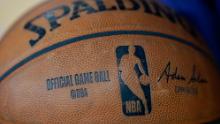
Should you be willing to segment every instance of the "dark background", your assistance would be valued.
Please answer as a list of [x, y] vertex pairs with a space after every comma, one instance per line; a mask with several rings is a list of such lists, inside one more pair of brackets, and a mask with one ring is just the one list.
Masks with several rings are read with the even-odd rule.
[[159, 0], [163, 3], [172, 8], [176, 10], [176, 12], [185, 17], [197, 30], [203, 38], [205, 42], [206, 42], [212, 53], [220, 69], [220, 23], [219, 25], [220, 19], [220, 0]]

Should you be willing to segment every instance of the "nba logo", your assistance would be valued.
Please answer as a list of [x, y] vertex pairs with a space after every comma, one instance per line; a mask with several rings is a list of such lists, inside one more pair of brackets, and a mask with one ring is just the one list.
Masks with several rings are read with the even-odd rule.
[[150, 113], [152, 108], [151, 104], [150, 83], [147, 62], [145, 55], [144, 49], [140, 46], [118, 46], [116, 50], [117, 63], [118, 67], [118, 76], [119, 80], [120, 88], [122, 103], [122, 107], [123, 113], [127, 116], [133, 116], [146, 115]]

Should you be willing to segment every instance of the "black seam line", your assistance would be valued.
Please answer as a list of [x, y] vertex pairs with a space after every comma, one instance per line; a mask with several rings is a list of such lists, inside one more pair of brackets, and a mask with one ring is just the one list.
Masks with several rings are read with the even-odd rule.
[[58, 48], [77, 42], [81, 41], [95, 38], [111, 36], [120, 35], [137, 35], [152, 36], [164, 38], [173, 40], [174, 41], [181, 43], [187, 46], [191, 47], [202, 54], [203, 55], [210, 58], [209, 54], [201, 48], [197, 46], [191, 42], [185, 40], [181, 38], [171, 35], [158, 32], [154, 32], [139, 30], [120, 30], [116, 31], [111, 31], [101, 32], [90, 34], [85, 35], [73, 38], [59, 42], [45, 48], [41, 49], [41, 50], [36, 52], [25, 58], [18, 63], [13, 66], [2, 75], [0, 77], [0, 83], [8, 76], [21, 67], [32, 60], [40, 56]]

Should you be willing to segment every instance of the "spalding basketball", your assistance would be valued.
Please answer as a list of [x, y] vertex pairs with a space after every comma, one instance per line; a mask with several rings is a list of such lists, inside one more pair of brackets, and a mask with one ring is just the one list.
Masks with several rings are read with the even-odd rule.
[[67, 0], [63, 1], [57, 0], [49, 1], [35, 8], [18, 21], [4, 37], [0, 43], [0, 123], [5, 124], [108, 124], [142, 124], [146, 123], [165, 124], [178, 124], [182, 123], [191, 124], [206, 123], [218, 120], [220, 116], [219, 74], [211, 56], [208, 50], [195, 32], [183, 19], [170, 9], [155, 1], [151, 0]]

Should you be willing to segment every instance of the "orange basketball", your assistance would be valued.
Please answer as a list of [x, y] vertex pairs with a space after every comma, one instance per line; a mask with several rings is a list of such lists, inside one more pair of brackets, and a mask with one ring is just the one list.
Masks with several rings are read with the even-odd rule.
[[163, 124], [181, 124], [179, 123], [194, 124], [211, 122], [220, 118], [219, 73], [208, 50], [192, 28], [183, 19], [170, 9], [157, 2], [156, 0], [67, 0], [63, 1], [57, 0], [49, 1], [35, 8], [20, 19], [11, 29], [0, 42], [0, 124], [106, 124], [144, 124], [148, 123]]

